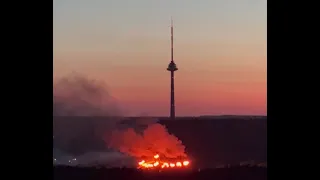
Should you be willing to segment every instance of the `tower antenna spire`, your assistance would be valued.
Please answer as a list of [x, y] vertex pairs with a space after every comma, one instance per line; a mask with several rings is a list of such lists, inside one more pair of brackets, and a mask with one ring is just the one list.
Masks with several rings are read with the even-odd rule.
[[174, 61], [173, 58], [173, 20], [171, 15], [171, 61], [173, 62]]

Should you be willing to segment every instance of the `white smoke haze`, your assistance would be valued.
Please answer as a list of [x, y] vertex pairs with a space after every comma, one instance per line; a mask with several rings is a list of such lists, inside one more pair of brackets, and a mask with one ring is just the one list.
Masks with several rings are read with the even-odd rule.
[[[92, 166], [103, 165], [106, 167], [124, 167], [122, 166], [131, 167], [135, 167], [136, 163], [134, 159], [131, 157], [118, 152], [89, 152], [81, 155], [76, 156], [67, 154], [68, 153], [55, 153], [53, 154], [54, 158], [53, 161], [54, 165], [78, 166]], [[56, 151], [58, 150], [53, 150]]]
[[[153, 156], [156, 152], [169, 158], [183, 157], [186, 156], [184, 146], [180, 140], [172, 134], [168, 133], [167, 128], [160, 124], [156, 118], [139, 118], [136, 120], [129, 120], [121, 117], [121, 111], [115, 99], [108, 92], [106, 84], [102, 81], [93, 80], [85, 76], [78, 74], [71, 74], [71, 75], [57, 80], [53, 88], [53, 112], [54, 120], [58, 117], [63, 117], [63, 125], [58, 126], [54, 124], [54, 128], [55, 144], [59, 144], [64, 147], [71, 148], [75, 148], [80, 145], [89, 147], [92, 143], [91, 140], [86, 140], [85, 132], [87, 132], [88, 128], [92, 128], [97, 139], [105, 142], [105, 146], [106, 152], [88, 151], [74, 157], [83, 163], [86, 163], [106, 161], [106, 159], [122, 159], [128, 156], [136, 158], [146, 156]], [[92, 118], [105, 117], [101, 120], [88, 122], [88, 120], [69, 121], [75, 117], [88, 117]], [[121, 152], [122, 155], [116, 156], [113, 151]]]
[[103, 164], [107, 165], [111, 167], [117, 165], [117, 166], [122, 165], [127, 165], [131, 164], [134, 165], [136, 164], [133, 158], [130, 157], [118, 152], [91, 152], [78, 156], [77, 159], [78, 163], [82, 165], [88, 165]]

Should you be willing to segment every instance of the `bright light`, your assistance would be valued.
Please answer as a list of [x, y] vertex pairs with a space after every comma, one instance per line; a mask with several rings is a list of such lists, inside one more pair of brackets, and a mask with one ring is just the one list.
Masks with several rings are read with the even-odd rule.
[[145, 163], [145, 161], [143, 160], [139, 162], [139, 165], [141, 165]]
[[153, 164], [155, 167], [159, 165], [159, 162], [158, 161]]
[[189, 161], [184, 161], [183, 164], [185, 166], [189, 165]]
[[153, 156], [157, 160], [153, 160], [155, 159], [146, 162], [145, 160], [141, 160], [138, 164], [139, 165], [138, 168], [154, 168], [158, 167], [165, 168], [176, 168], [174, 167], [180, 168], [186, 166], [187, 166], [191, 163], [187, 160], [182, 162], [181, 161], [173, 162], [166, 162], [162, 161], [159, 159], [157, 158], [160, 158], [158, 154], [157, 154]]
[[163, 163], [163, 167], [169, 167], [169, 164], [167, 163]]

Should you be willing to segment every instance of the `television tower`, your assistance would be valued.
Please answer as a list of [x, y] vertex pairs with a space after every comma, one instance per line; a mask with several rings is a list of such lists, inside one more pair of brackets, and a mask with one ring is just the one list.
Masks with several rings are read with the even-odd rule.
[[173, 55], [173, 21], [171, 17], [171, 61], [168, 66], [167, 70], [170, 71], [171, 75], [171, 92], [170, 109], [170, 116], [171, 120], [174, 120], [175, 118], [175, 106], [174, 89], [174, 72], [178, 70], [178, 69], [175, 63], [174, 64]]

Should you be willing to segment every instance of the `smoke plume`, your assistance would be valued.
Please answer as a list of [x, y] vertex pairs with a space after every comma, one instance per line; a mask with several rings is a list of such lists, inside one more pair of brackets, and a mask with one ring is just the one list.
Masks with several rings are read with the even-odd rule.
[[105, 145], [102, 139], [103, 135], [107, 132], [111, 133], [114, 128], [121, 119], [121, 113], [115, 100], [110, 94], [105, 83], [97, 80], [91, 79], [84, 75], [75, 73], [55, 80], [53, 87], [53, 130], [55, 138], [54, 141], [54, 146], [63, 150], [71, 154], [80, 154], [92, 151], [105, 150]]
[[123, 130], [117, 130], [112, 133], [111, 137], [107, 141], [109, 147], [116, 149], [123, 153], [127, 154], [134, 157], [153, 157], [156, 153], [163, 157], [171, 158], [184, 157], [186, 156], [185, 151], [185, 147], [179, 139], [173, 135], [168, 133], [167, 129], [162, 125], [158, 123], [149, 125], [142, 133], [137, 133], [134, 128], [130, 128]]
[[121, 113], [113, 97], [108, 92], [105, 84], [101, 81], [93, 80], [78, 74], [74, 74], [60, 79], [54, 84], [53, 95], [54, 137], [55, 135], [54, 143], [63, 150], [72, 154], [80, 154], [97, 151], [102, 151], [101, 147], [108, 148], [103, 151], [115, 150], [133, 157], [144, 157], [142, 156], [152, 157], [157, 153], [163, 157], [171, 158], [182, 157], [186, 156], [185, 152], [185, 148], [181, 141], [173, 135], [168, 133], [167, 129], [163, 125], [159, 124], [155, 118], [148, 118], [126, 119], [119, 116]]
[[54, 84], [53, 93], [53, 116], [116, 116], [120, 114], [119, 110], [114, 99], [108, 92], [106, 86], [103, 82], [92, 80], [82, 75], [76, 74], [71, 75], [60, 79]]

